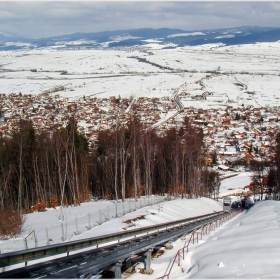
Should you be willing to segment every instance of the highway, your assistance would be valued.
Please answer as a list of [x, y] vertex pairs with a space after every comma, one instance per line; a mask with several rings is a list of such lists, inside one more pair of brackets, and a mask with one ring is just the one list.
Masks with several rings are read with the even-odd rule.
[[174, 118], [181, 113], [185, 112], [184, 111], [184, 106], [181, 101], [180, 102], [179, 95], [180, 87], [179, 87], [174, 90], [172, 99], [176, 105], [176, 109], [177, 111], [166, 119], [162, 120], [162, 119], [155, 123], [146, 129], [149, 130], [150, 130], [164, 123], [165, 122], [167, 122], [170, 118]]

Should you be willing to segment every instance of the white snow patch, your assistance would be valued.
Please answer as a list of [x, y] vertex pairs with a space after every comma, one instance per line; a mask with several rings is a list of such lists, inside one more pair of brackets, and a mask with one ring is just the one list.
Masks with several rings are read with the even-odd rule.
[[202, 35], [206, 35], [205, 33], [201, 32], [194, 32], [190, 33], [181, 33], [169, 35], [168, 34], [167, 38], [179, 37], [188, 36], [195, 36]]
[[214, 38], [216, 39], [229, 38], [233, 38], [236, 36], [234, 35], [224, 35], [222, 36], [218, 36]]

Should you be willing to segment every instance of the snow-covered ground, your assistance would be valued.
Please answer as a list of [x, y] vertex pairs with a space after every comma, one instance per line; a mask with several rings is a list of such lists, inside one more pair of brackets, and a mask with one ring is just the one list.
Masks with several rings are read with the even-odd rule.
[[[170, 201], [162, 202], [158, 200], [159, 196], [152, 196], [149, 198], [141, 198], [137, 203], [132, 199], [128, 199], [123, 203], [117, 202], [119, 217], [115, 219], [116, 209], [116, 203], [109, 201], [100, 201], [87, 203], [83, 203], [81, 206], [58, 209], [51, 209], [45, 212], [37, 212], [26, 215], [26, 220], [23, 233], [15, 239], [5, 240], [0, 241], [0, 248], [2, 253], [24, 249], [24, 237], [34, 230], [38, 240], [38, 246], [43, 246], [47, 244], [46, 233], [47, 229], [49, 239], [51, 239], [50, 244], [62, 243], [62, 238], [66, 241], [92, 237], [123, 231], [127, 229], [133, 229], [171, 221], [204, 214], [215, 211], [220, 211], [222, 208], [221, 203], [206, 198], [192, 199], [178, 199]], [[35, 247], [35, 241], [32, 234], [27, 240], [29, 249]], [[140, 219], [132, 223], [126, 223], [127, 220], [135, 218], [144, 214], [146, 219]], [[135, 211], [135, 206], [139, 208], [141, 203], [141, 208]], [[64, 236], [62, 236], [62, 225], [63, 231]], [[110, 220], [107, 218], [109, 213]]]
[[[273, 43], [262, 43], [232, 46], [214, 45], [207, 45], [169, 49], [155, 48], [154, 43], [150, 43], [138, 49], [72, 50], [58, 50], [54, 48], [45, 48], [34, 50], [0, 52], [0, 76], [1, 86], [0, 93], [6, 93], [39, 94], [58, 86], [64, 86], [66, 90], [58, 92], [60, 95], [74, 99], [84, 96], [95, 96], [101, 98], [107, 98], [111, 96], [133, 97], [155, 97], [172, 96], [174, 89], [179, 88], [181, 101], [185, 107], [196, 107], [203, 108], [214, 107], [252, 105], [256, 107], [265, 106], [280, 106], [279, 59], [280, 41]], [[206, 97], [199, 98], [206, 91]], [[136, 59], [141, 58], [141, 62]]]
[[[243, 212], [231, 220], [202, 238], [198, 243], [190, 244], [189, 250], [179, 267], [176, 262], [171, 271], [169, 279], [187, 279], [191, 278], [198, 279], [279, 279], [280, 275], [279, 266], [279, 250], [280, 242], [279, 238], [280, 214], [280, 201], [274, 201], [266, 200], [259, 201], [251, 208]], [[169, 266], [178, 250], [184, 247], [188, 241], [188, 237], [186, 241], [179, 239], [173, 243], [173, 250], [165, 250], [165, 253], [158, 258], [153, 259], [151, 266], [154, 271], [152, 275], [153, 279], [160, 277], [169, 271]], [[144, 267], [142, 263], [136, 266], [136, 273], [132, 274], [128, 279], [151, 279], [151, 276], [144, 275], [138, 272], [138, 268]]]
[[252, 180], [251, 177], [253, 174], [250, 172], [241, 172], [239, 173], [235, 173], [236, 176], [231, 177], [224, 179], [221, 181], [220, 190], [220, 194], [221, 196], [230, 195], [237, 193], [241, 193], [244, 192], [244, 188], [247, 184], [248, 186]]
[[[280, 202], [266, 200], [256, 202], [255, 206], [222, 225], [209, 235], [204, 236], [198, 243], [191, 244], [184, 260], [179, 267], [176, 263], [170, 274], [170, 279], [203, 278], [280, 278], [279, 263], [279, 240]], [[101, 201], [85, 203], [80, 206], [60, 209], [51, 209], [42, 213], [34, 213], [26, 215], [26, 221], [23, 233], [16, 238], [8, 240], [0, 240], [1, 253], [24, 249], [24, 237], [34, 229], [40, 246], [46, 245], [46, 228], [48, 231], [49, 243], [54, 244], [62, 242], [62, 224], [63, 226], [65, 240], [74, 240], [102, 235], [125, 230], [131, 228], [137, 228], [189, 217], [222, 210], [221, 202], [206, 198], [184, 199], [178, 199], [170, 201], [162, 201], [162, 197], [154, 196], [149, 199], [141, 197], [141, 209], [134, 210], [140, 206], [140, 200], [136, 203], [131, 199], [122, 204], [117, 202], [119, 217], [115, 218], [117, 204], [110, 201]], [[167, 250], [158, 258], [153, 259], [151, 266], [154, 271], [151, 276], [140, 274], [138, 268], [144, 267], [143, 263], [136, 265], [136, 273], [131, 275], [129, 279], [154, 279], [163, 275], [169, 270], [169, 266], [178, 250], [184, 246], [188, 240], [189, 235], [185, 241], [179, 239], [173, 242], [173, 250]], [[222, 181], [220, 195], [228, 194], [228, 188], [240, 188], [250, 182], [250, 172], [241, 172], [240, 174]], [[145, 214], [145, 219], [136, 220], [133, 224], [127, 224], [126, 220], [138, 217]], [[36, 244], [32, 235], [27, 238], [29, 248], [33, 248]]]
[[[171, 201], [164, 201], [164, 196], [141, 197], [137, 202], [133, 199], [126, 199], [125, 203], [106, 200], [102, 200], [88, 203], [82, 203], [81, 206], [60, 208], [56, 209], [52, 208], [44, 212], [34, 212], [25, 216], [24, 230], [20, 236], [16, 238], [8, 240], [0, 240], [0, 247], [1, 253], [24, 249], [24, 243], [23, 238], [34, 230], [38, 240], [38, 246], [44, 246], [47, 242], [47, 233], [50, 240], [50, 244], [55, 244], [68, 240], [74, 240], [112, 233], [117, 231], [121, 231], [130, 227], [125, 221], [142, 215], [146, 215], [146, 219], [135, 222], [132, 228], [136, 228], [170, 221], [203, 214], [221, 210], [221, 204], [208, 198], [190, 199], [178, 199]], [[232, 194], [236, 192], [240, 192], [245, 185], [249, 184], [251, 180], [249, 172], [242, 172], [236, 176], [222, 180], [220, 188], [220, 196]], [[29, 248], [35, 247], [33, 235], [27, 239]], [[115, 218], [117, 213], [119, 217]], [[62, 229], [64, 234], [62, 237]], [[234, 190], [227, 190], [230, 188]]]

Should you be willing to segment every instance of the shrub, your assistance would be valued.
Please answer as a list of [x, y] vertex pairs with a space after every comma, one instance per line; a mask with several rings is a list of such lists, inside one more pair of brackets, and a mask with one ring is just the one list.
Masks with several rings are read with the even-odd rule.
[[23, 215], [19, 210], [15, 210], [10, 207], [0, 211], [0, 239], [4, 239], [18, 236], [21, 233], [24, 222], [24, 217]]
[[59, 202], [57, 196], [52, 196], [50, 199], [50, 207], [57, 208], [55, 207], [59, 206]]
[[31, 206], [31, 212], [42, 212], [46, 211], [46, 209], [48, 206], [47, 202], [44, 201], [44, 200], [40, 200], [42, 201], [38, 201], [34, 206]]

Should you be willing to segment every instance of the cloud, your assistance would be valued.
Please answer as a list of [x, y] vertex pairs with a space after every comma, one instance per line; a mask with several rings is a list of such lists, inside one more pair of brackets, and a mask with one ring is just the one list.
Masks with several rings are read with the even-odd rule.
[[260, 26], [271, 26], [280, 27], [280, 2], [243, 2], [239, 1], [231, 2], [227, 2], [205, 1], [207, 2], [193, 1], [189, 2], [185, 1], [172, 2], [172, 1], [104, 1], [63, 1], [59, 2], [53, 1], [35, 1], [31, 2], [21, 1], [10, 1], [8, 2], [0, 2], [0, 30], [26, 36], [37, 37], [44, 37], [67, 34], [78, 32], [94, 32], [110, 30], [130, 29], [139, 28], [160, 28], [164, 27], [171, 28], [179, 28], [187, 31], [194, 30], [251, 25]]

